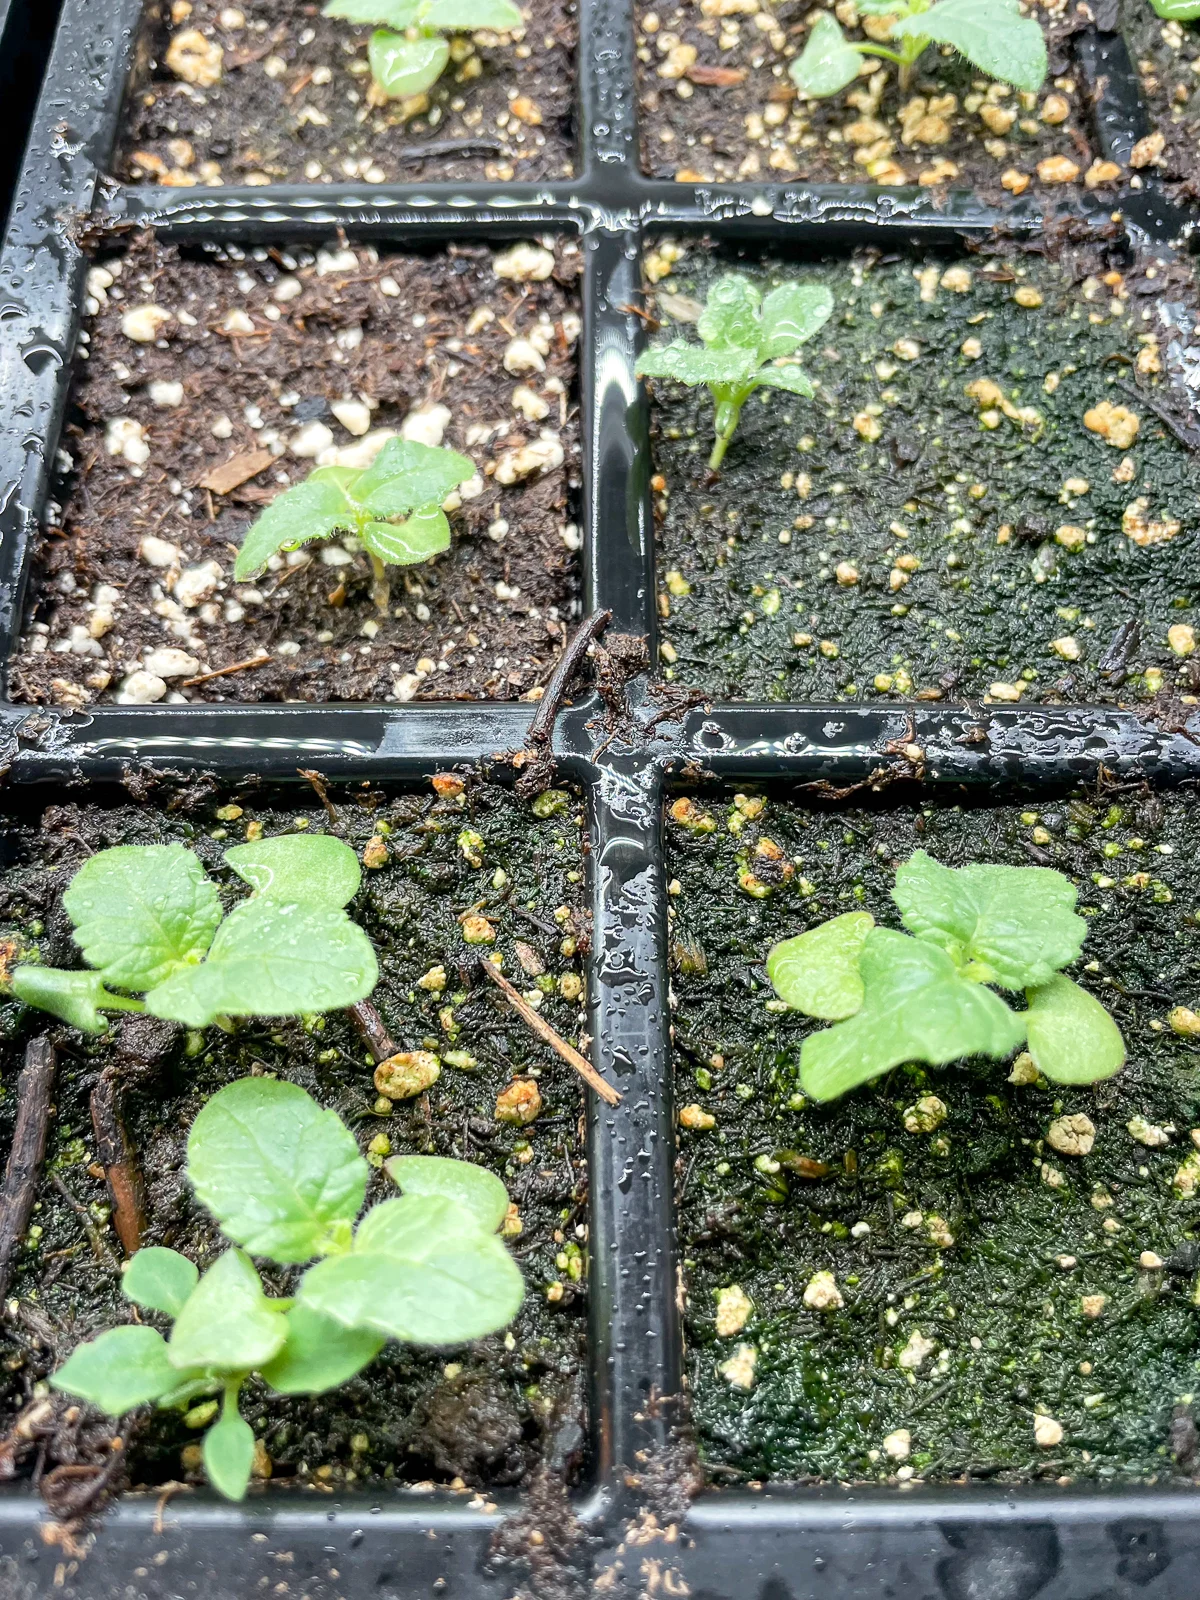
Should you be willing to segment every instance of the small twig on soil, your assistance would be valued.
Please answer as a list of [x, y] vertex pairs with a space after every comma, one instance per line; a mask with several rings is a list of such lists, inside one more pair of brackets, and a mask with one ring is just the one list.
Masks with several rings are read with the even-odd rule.
[[35, 1197], [38, 1176], [45, 1153], [56, 1069], [56, 1051], [47, 1036], [29, 1042], [17, 1087], [18, 1108], [12, 1142], [0, 1196], [0, 1302], [7, 1294], [15, 1256], [28, 1226]]
[[468, 138], [460, 140], [432, 141], [425, 144], [402, 146], [391, 152], [392, 158], [406, 163], [425, 159], [473, 153], [488, 154], [498, 154], [504, 147], [497, 141], [485, 138]]
[[1119, 386], [1146, 406], [1169, 430], [1181, 444], [1193, 451], [1200, 451], [1200, 428], [1188, 425], [1172, 412], [1145, 389], [1122, 380]]
[[617, 1106], [622, 1097], [595, 1070], [587, 1060], [540, 1017], [508, 980], [504, 978], [490, 961], [484, 959], [479, 964], [482, 971], [493, 984], [498, 987], [521, 1018], [534, 1033], [559, 1054], [607, 1104]]
[[297, 769], [298, 773], [310, 783], [316, 793], [328, 816], [331, 826], [337, 827], [338, 823], [338, 814], [329, 797], [323, 776], [313, 769]]
[[106, 1182], [113, 1205], [112, 1221], [126, 1255], [130, 1257], [140, 1249], [145, 1228], [144, 1189], [135, 1151], [124, 1123], [118, 1102], [118, 1079], [112, 1069], [107, 1069], [100, 1074], [89, 1099], [99, 1161], [104, 1169]]
[[529, 729], [527, 739], [529, 746], [540, 747], [550, 744], [557, 715], [575, 674], [582, 662], [590, 645], [599, 635], [611, 619], [611, 610], [599, 610], [594, 612], [583, 622], [567, 645], [547, 685]]
[[219, 669], [212, 670], [184, 680], [183, 686], [195, 686], [211, 680], [258, 667], [267, 664], [272, 658], [267, 651], [255, 656]]
[[113, 1253], [95, 1226], [87, 1210], [71, 1193], [57, 1173], [50, 1173], [50, 1182], [69, 1207], [79, 1218], [97, 1261], [119, 1273], [120, 1267]]
[[397, 1054], [399, 1049], [390, 1036], [376, 1007], [369, 1001], [364, 1000], [347, 1007], [347, 1012], [361, 1039], [374, 1058], [377, 1066]]

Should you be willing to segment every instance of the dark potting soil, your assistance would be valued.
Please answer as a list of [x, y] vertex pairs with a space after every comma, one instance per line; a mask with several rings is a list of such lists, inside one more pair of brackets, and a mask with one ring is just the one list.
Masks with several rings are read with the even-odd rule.
[[245, 0], [235, 8], [216, 0], [174, 7], [174, 25], [156, 21], [148, 6], [138, 70], [127, 100], [114, 168], [122, 180], [179, 186], [248, 184], [443, 181], [526, 181], [567, 177], [573, 172], [576, 22], [572, 0], [532, 0], [523, 6], [525, 32], [519, 40], [492, 33], [454, 36], [451, 63], [436, 85], [410, 100], [375, 104], [366, 52], [372, 29], [321, 16], [321, 6], [308, 0]]
[[[370, 248], [193, 256], [145, 237], [124, 254], [103, 258], [89, 277], [89, 322], [76, 373], [58, 488], [37, 547], [22, 648], [11, 674], [16, 698], [78, 706], [95, 699], [302, 701], [408, 699], [418, 696], [513, 699], [532, 691], [549, 673], [576, 604], [578, 532], [572, 520], [578, 453], [574, 392], [578, 245], [519, 246], [517, 261], [552, 274], [538, 281], [497, 277], [513, 257], [473, 248], [380, 257]], [[386, 435], [403, 429], [427, 444], [443, 442], [472, 456], [480, 471], [451, 516], [452, 548], [429, 564], [390, 568], [391, 614], [381, 617], [372, 598], [368, 558], [341, 540], [304, 546], [250, 583], [235, 584], [231, 569], [246, 530], [276, 494], [330, 459], [361, 466]], [[128, 337], [156, 332], [136, 321], [168, 312], [153, 343]], [[202, 482], [232, 461], [225, 493]], [[524, 369], [511, 375], [502, 363], [515, 346]]]
[[[1113, 791], [984, 809], [906, 800], [835, 812], [773, 799], [755, 822], [724, 798], [703, 801], [719, 828], [703, 838], [669, 825], [677, 1101], [682, 1109], [679, 1181], [692, 1393], [701, 1448], [716, 1482], [765, 1477], [851, 1481], [961, 1478], [1166, 1481], [1197, 1470], [1191, 1406], [1200, 1370], [1195, 1183], [1200, 1164], [1200, 1049], [1166, 1022], [1174, 1005], [1196, 1006], [1199, 938], [1193, 861], [1200, 842], [1195, 795]], [[1124, 1032], [1129, 1060], [1120, 1075], [1092, 1088], [1012, 1083], [1009, 1065], [977, 1060], [939, 1069], [906, 1066], [832, 1104], [806, 1103], [798, 1084], [799, 1042], [818, 1023], [775, 1009], [763, 962], [772, 943], [859, 905], [895, 928], [894, 867], [920, 846], [944, 863], [1049, 864], [1076, 880], [1090, 931], [1074, 976], [1108, 1006]], [[738, 889], [738, 856], [768, 836], [793, 860], [795, 877], [763, 900]], [[1090, 1155], [1060, 1155], [1046, 1139], [1053, 1119], [1083, 1112], [1096, 1127]], [[923, 1096], [936, 1096], [947, 1114], [924, 1132], [908, 1131], [904, 1117]], [[832, 1272], [841, 1304], [814, 1310], [802, 1298], [815, 1273]]]
[[[765, 285], [787, 279], [827, 283], [837, 303], [831, 320], [799, 356], [819, 389], [813, 402], [762, 389], [747, 403], [718, 480], [708, 474], [713, 412], [708, 392], [656, 381], [653, 400], [663, 651], [673, 677], [719, 696], [854, 701], [882, 696], [1071, 702], [1193, 694], [1200, 454], [1180, 441], [1153, 408], [1188, 419], [1179, 363], [1195, 300], [1188, 269], [1148, 261], [1121, 273], [1099, 247], [1062, 251], [1055, 262], [1030, 251], [950, 258], [868, 255], [762, 266], [694, 247], [659, 246], [646, 263], [660, 278], [652, 305], [665, 325], [655, 339], [696, 338], [687, 322], [719, 275], [734, 269]], [[1089, 413], [1107, 435], [1084, 426]]]
[[[754, 0], [706, 0], [699, 8], [639, 6], [637, 46], [641, 70], [640, 100], [644, 127], [643, 164], [651, 175], [688, 181], [755, 181], [972, 187], [994, 203], [1029, 190], [1053, 205], [1055, 198], [1078, 190], [1094, 161], [1087, 92], [1074, 60], [1071, 36], [1085, 21], [1064, 4], [1051, 4], [1043, 21], [1050, 57], [1050, 73], [1040, 94], [1023, 96], [986, 78], [955, 53], [931, 47], [919, 63], [911, 87], [901, 90], [893, 65], [872, 57], [870, 73], [828, 100], [802, 100], [787, 72], [791, 61], [803, 51], [812, 21], [822, 10], [785, 4], [775, 9]], [[844, 30], [852, 40], [867, 37], [851, 17]], [[1101, 192], [1109, 192], [1118, 171], [1105, 174]], [[838, 4], [837, 15], [845, 20], [848, 7]]]
[[1167, 180], [1169, 190], [1185, 201], [1200, 198], [1200, 51], [1200, 28], [1196, 24], [1158, 18], [1147, 0], [1123, 0], [1121, 22], [1131, 59], [1134, 64], [1153, 127], [1146, 154], [1151, 158], [1147, 173]]
[[[562, 952], [586, 945], [578, 803], [565, 797], [561, 813], [541, 819], [498, 787], [471, 783], [461, 804], [429, 792], [386, 794], [367, 785], [330, 791], [339, 819], [333, 827], [318, 803], [280, 809], [251, 788], [232, 797], [204, 784], [181, 796], [165, 788], [137, 804], [65, 804], [6, 827], [0, 934], [50, 963], [78, 964], [60, 895], [89, 851], [117, 844], [181, 841], [196, 851], [232, 901], [238, 897], [222, 851], [261, 829], [267, 838], [302, 826], [339, 835], [361, 852], [369, 839], [383, 837], [389, 860], [368, 872], [352, 911], [374, 941], [383, 974], [373, 999], [399, 1049], [432, 1049], [443, 1056], [441, 1076], [426, 1094], [380, 1114], [367, 1055], [344, 1012], [311, 1021], [255, 1021], [193, 1033], [143, 1017], [118, 1023], [109, 1039], [92, 1040], [12, 1001], [0, 1005], [5, 1093], [0, 1100], [0, 1145], [11, 1140], [17, 1072], [26, 1041], [48, 1031], [59, 1043], [59, 1077], [48, 1152], [33, 1221], [6, 1304], [2, 1432], [76, 1343], [132, 1316], [118, 1289], [117, 1244], [90, 1120], [89, 1095], [101, 1069], [117, 1062], [123, 1071], [125, 1116], [146, 1180], [147, 1243], [171, 1245], [206, 1267], [224, 1247], [211, 1219], [191, 1196], [184, 1169], [186, 1137], [195, 1113], [220, 1086], [251, 1073], [271, 1073], [297, 1083], [346, 1120], [376, 1168], [388, 1153], [433, 1153], [478, 1162], [503, 1177], [522, 1224], [512, 1244], [526, 1279], [527, 1301], [510, 1330], [460, 1348], [430, 1351], [391, 1343], [363, 1373], [337, 1391], [313, 1399], [276, 1397], [255, 1379], [244, 1392], [244, 1413], [266, 1448], [277, 1480], [316, 1486], [434, 1479], [487, 1487], [520, 1482], [542, 1461], [569, 1472], [584, 1440], [585, 1287], [570, 1274], [582, 1269], [586, 1191], [579, 1084], [473, 970], [481, 949], [463, 944], [459, 914], [478, 906], [494, 927], [504, 970], [522, 990], [536, 990], [546, 1020], [572, 1040], [583, 1027], [577, 958]], [[134, 1428], [130, 1477], [135, 1485], [196, 1476], [181, 1452], [198, 1441], [175, 1412], [161, 1412]], [[521, 1129], [494, 1119], [496, 1098], [515, 1076], [538, 1078], [544, 1109]], [[482, 836], [481, 866], [471, 866], [457, 841], [464, 826]], [[270, 1292], [286, 1293], [295, 1273], [265, 1267]], [[368, 1205], [396, 1190], [379, 1170], [368, 1187]], [[96, 1259], [75, 1206], [81, 1208], [106, 1259]], [[419, 987], [418, 980], [441, 966], [445, 989]]]

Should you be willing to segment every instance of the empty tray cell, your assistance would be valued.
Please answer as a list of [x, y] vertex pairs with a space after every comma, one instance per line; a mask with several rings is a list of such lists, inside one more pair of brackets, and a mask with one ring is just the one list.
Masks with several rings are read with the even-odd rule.
[[[574, 394], [578, 248], [573, 242], [384, 255], [367, 246], [189, 255], [148, 238], [91, 268], [87, 321], [59, 463], [64, 472], [37, 548], [24, 641], [11, 678], [16, 696], [74, 706], [97, 700], [407, 700], [421, 696], [514, 699], [533, 689], [554, 660], [576, 600], [578, 536], [572, 513], [578, 449]], [[275, 555], [252, 582], [234, 577], [234, 562], [248, 528], [278, 496], [321, 466], [365, 467], [394, 435], [466, 454], [478, 469], [448, 500], [451, 549], [415, 565], [387, 565], [388, 595], [375, 588], [368, 553], [341, 536]]]
[[[976, 808], [911, 799], [836, 809], [759, 796], [700, 796], [670, 803], [668, 834], [682, 1249], [687, 1283], [688, 1368], [701, 1447], [714, 1483], [750, 1478], [861, 1481], [1000, 1479], [1170, 1481], [1194, 1467], [1195, 1433], [1190, 1410], [1200, 1339], [1194, 1311], [1197, 1111], [1193, 857], [1200, 841], [1194, 796], [1115, 789]], [[827, 1102], [806, 1096], [800, 1084], [801, 1043], [823, 1026], [777, 1000], [765, 967], [772, 946], [847, 912], [869, 912], [880, 929], [901, 930], [896, 871], [920, 850], [944, 867], [1044, 864], [1074, 882], [1087, 933], [1070, 975], [1104, 1006], [1123, 1032], [1128, 1058], [1122, 1072], [1087, 1087], [1046, 1080], [1020, 1045], [939, 1068], [904, 1064]], [[883, 1043], [941, 1006], [926, 989], [915, 1014], [896, 1010]], [[1021, 995], [961, 982], [971, 994], [1025, 1008]], [[927, 940], [888, 935], [896, 946], [947, 955]]]
[[[108, 1036], [89, 1037], [9, 998], [4, 1004], [4, 1077], [14, 1086], [26, 1042], [48, 1034], [58, 1045], [58, 1080], [46, 1162], [31, 1230], [8, 1289], [7, 1355], [0, 1403], [6, 1431], [76, 1344], [134, 1317], [119, 1289], [121, 1254], [89, 1103], [102, 1071], [116, 1077], [116, 1099], [144, 1185], [145, 1245], [170, 1246], [206, 1270], [228, 1245], [185, 1179], [185, 1146], [193, 1121], [212, 1095], [233, 1081], [267, 1075], [295, 1084], [341, 1118], [370, 1164], [368, 1208], [399, 1193], [383, 1164], [392, 1155], [437, 1155], [479, 1164], [504, 1180], [512, 1204], [501, 1228], [525, 1276], [525, 1303], [510, 1327], [474, 1342], [434, 1349], [390, 1342], [358, 1376], [319, 1396], [280, 1396], [255, 1377], [243, 1389], [242, 1410], [260, 1443], [259, 1465], [278, 1482], [314, 1488], [432, 1480], [490, 1487], [524, 1482], [569, 1421], [577, 1442], [585, 1437], [585, 1327], [580, 1279], [586, 1245], [580, 1085], [475, 970], [480, 951], [491, 954], [559, 1031], [575, 1039], [582, 1024], [578, 962], [563, 954], [581, 908], [581, 807], [563, 791], [533, 812], [503, 789], [445, 777], [434, 790], [386, 793], [368, 784], [329, 788], [330, 817], [313, 794], [276, 804], [258, 784], [244, 792], [150, 785], [134, 803], [121, 792], [9, 815], [2, 835], [6, 864], [3, 936], [9, 961], [80, 966], [61, 894], [78, 867], [111, 845], [180, 843], [199, 855], [228, 912], [247, 892], [224, 859], [226, 849], [259, 837], [329, 833], [352, 845], [364, 864], [361, 887], [347, 909], [374, 944], [382, 976], [371, 1000], [400, 1053], [387, 1098], [373, 1080], [372, 1058], [344, 1010], [304, 1019], [248, 1019], [192, 1030], [148, 1016], [114, 1017]], [[129, 1441], [129, 1483], [203, 1482], [197, 1461], [202, 1415], [139, 1411]], [[84, 1426], [55, 1433], [46, 1464], [103, 1462], [114, 1422], [89, 1409]], [[280, 1267], [258, 1258], [269, 1294], [289, 1295], [305, 1267]], [[10, 1091], [0, 1107], [7, 1150], [18, 1098]], [[50, 1393], [51, 1416], [61, 1420], [71, 1400]], [[143, 1319], [168, 1332], [169, 1320], [143, 1312]], [[482, 918], [493, 942], [477, 942]], [[534, 1119], [515, 1123], [513, 1105]]]
[[716, 280], [741, 273], [765, 292], [781, 282], [823, 283], [832, 294], [833, 314], [796, 356], [817, 389], [814, 399], [763, 387], [747, 401], [718, 477], [707, 470], [715, 414], [707, 391], [655, 379], [653, 402], [663, 653], [675, 677], [718, 696], [854, 701], [879, 697], [1064, 703], [1193, 694], [1196, 591], [1189, 553], [1196, 534], [1200, 465], [1183, 377], [1196, 292], [1187, 267], [1151, 259], [1120, 267], [1099, 247], [1029, 251], [1003, 245], [966, 257], [863, 254], [759, 263], [690, 244], [659, 243], [647, 257], [661, 329], [652, 339], [698, 342], [694, 320]]
[[118, 137], [116, 172], [125, 181], [183, 186], [430, 181], [532, 181], [572, 174], [576, 29], [575, 6], [562, 0], [534, 0], [520, 8], [526, 22], [520, 37], [490, 32], [450, 35], [451, 58], [444, 72], [426, 91], [388, 100], [376, 89], [367, 55], [373, 28], [321, 15], [319, 7], [297, 0], [250, 0], [236, 8], [214, 0], [197, 0], [172, 23], [155, 20], [156, 5], [148, 5], [140, 52]]
[[1144, 176], [1167, 178], [1170, 190], [1184, 201], [1196, 199], [1196, 171], [1200, 155], [1200, 29], [1195, 18], [1185, 20], [1159, 17], [1148, 0], [1126, 0], [1122, 7], [1122, 25], [1128, 50], [1137, 74], [1152, 126], [1133, 155]]
[[[788, 70], [803, 52], [815, 22], [828, 29], [834, 11], [817, 8], [792, 19], [752, 0], [706, 0], [697, 8], [639, 7], [637, 33], [645, 169], [653, 175], [687, 181], [784, 181], [817, 184], [913, 185], [970, 188], [996, 204], [1029, 191], [1051, 205], [1080, 190], [1089, 171], [1089, 186], [1111, 193], [1120, 169], [1096, 166], [1087, 91], [1074, 58], [1072, 35], [1080, 23], [1041, 21], [1049, 53], [1049, 73], [1040, 91], [1022, 94], [983, 75], [958, 54], [931, 45], [920, 58], [911, 82], [901, 86], [893, 62], [861, 56], [866, 73], [826, 99], [800, 96]], [[875, 16], [858, 19], [853, 6], [836, 7], [847, 39], [861, 44], [880, 39], [890, 20]]]

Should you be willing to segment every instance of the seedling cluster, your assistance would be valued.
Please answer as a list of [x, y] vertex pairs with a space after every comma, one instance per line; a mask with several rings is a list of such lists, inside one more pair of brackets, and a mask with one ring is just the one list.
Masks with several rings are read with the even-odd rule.
[[330, 0], [322, 14], [356, 23], [378, 25], [369, 42], [368, 57], [374, 83], [386, 99], [405, 99], [427, 89], [440, 77], [450, 58], [450, 45], [444, 33], [483, 31], [511, 32], [524, 26], [521, 12], [511, 0]]
[[677, 341], [650, 349], [639, 358], [636, 369], [638, 376], [673, 378], [690, 386], [706, 385], [712, 393], [715, 409], [715, 444], [708, 464], [714, 472], [721, 465], [747, 399], [760, 387], [782, 389], [809, 399], [815, 394], [812, 382], [791, 357], [827, 323], [833, 311], [833, 296], [824, 285], [787, 282], [763, 297], [755, 284], [739, 274], [725, 275], [712, 286], [696, 327], [703, 344]]
[[73, 877], [62, 899], [89, 970], [65, 970], [30, 964], [15, 968], [11, 989], [19, 999], [94, 1035], [108, 1030], [103, 1012], [143, 1012], [199, 1029], [222, 1017], [291, 1016], [323, 1012], [355, 1003], [371, 993], [379, 977], [371, 941], [343, 910], [360, 887], [360, 867], [353, 849], [334, 837], [298, 833], [236, 846], [224, 852], [227, 864], [254, 892], [225, 914], [217, 888], [194, 853], [180, 844], [115, 847], [95, 853]]
[[394, 437], [385, 444], [373, 464], [365, 469], [332, 466], [316, 468], [307, 479], [280, 494], [248, 529], [233, 569], [236, 582], [252, 580], [275, 554], [342, 533], [358, 538], [368, 554], [375, 575], [375, 603], [385, 611], [389, 600], [385, 567], [421, 563], [450, 548], [450, 527], [442, 506], [450, 493], [476, 473], [472, 460], [451, 450]]
[[[436, 1157], [400, 1156], [385, 1165], [402, 1194], [372, 1207], [354, 1226], [364, 1200], [369, 1168], [348, 1128], [297, 1086], [268, 1078], [246, 1078], [219, 1090], [198, 1114], [188, 1139], [188, 1176], [198, 1198], [214, 1215], [231, 1246], [204, 1273], [175, 1250], [152, 1246], [133, 1255], [122, 1284], [131, 1303], [172, 1320], [168, 1336], [143, 1324], [115, 1328], [78, 1347], [51, 1382], [116, 1417], [142, 1405], [180, 1409], [195, 1426], [216, 1412], [209, 1396], [219, 1396], [219, 1414], [204, 1434], [203, 1457], [210, 1482], [233, 1501], [244, 1497], [253, 1467], [256, 1439], [237, 1408], [241, 1388], [253, 1373], [278, 1394], [319, 1394], [345, 1383], [372, 1361], [389, 1338], [420, 1345], [448, 1345], [482, 1337], [509, 1324], [524, 1299], [523, 1278], [497, 1233], [508, 1206], [507, 1190], [496, 1176], [470, 1163]], [[308, 1265], [290, 1298], [267, 1296], [251, 1255], [286, 1266]]]
[[[789, 72], [802, 94], [819, 99], [838, 93], [858, 76], [863, 55], [879, 56], [898, 65], [901, 90], [908, 89], [916, 63], [931, 44], [949, 45], [985, 74], [1025, 91], [1036, 92], [1044, 83], [1048, 69], [1047, 51], [1040, 23], [1022, 15], [1017, 0], [881, 0], [858, 0], [857, 11], [865, 17], [891, 19], [885, 35], [893, 48], [880, 42], [848, 41], [831, 13], [819, 12], [803, 52], [793, 62]], [[1156, 0], [1156, 6], [1178, 4], [1181, 0]], [[1190, 14], [1195, 15], [1200, 7], [1194, 4]]]
[[[1004, 1060], [1025, 1044], [1039, 1071], [1054, 1083], [1085, 1084], [1111, 1077], [1125, 1062], [1122, 1034], [1102, 1005], [1060, 970], [1077, 960], [1086, 934], [1086, 921], [1075, 912], [1076, 889], [1067, 877], [1051, 869], [972, 864], [959, 869], [944, 867], [920, 849], [897, 869], [893, 896], [908, 934], [876, 926], [869, 912], [848, 912], [772, 947], [767, 970], [778, 996], [796, 1011], [835, 1024], [804, 1039], [800, 1056], [800, 1087], [815, 1100], [829, 1101], [907, 1061], [941, 1065], [976, 1054]], [[1024, 993], [1027, 1009], [1015, 1012], [992, 989]]]

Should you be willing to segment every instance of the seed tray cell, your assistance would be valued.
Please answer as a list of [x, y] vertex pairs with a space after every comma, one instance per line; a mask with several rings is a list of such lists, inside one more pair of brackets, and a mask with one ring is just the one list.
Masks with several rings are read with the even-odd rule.
[[[674, 1197], [677, 1146], [670, 1032], [663, 795], [766, 785], [804, 805], [803, 785], [822, 784], [823, 803], [859, 805], [872, 786], [912, 785], [926, 804], [953, 805], [1003, 786], [1033, 796], [1116, 781], [1183, 793], [1200, 777], [1193, 711], [1181, 698], [1138, 707], [961, 703], [732, 703], [684, 680], [662, 683], [654, 670], [562, 712], [553, 733], [560, 780], [584, 795], [592, 946], [586, 965], [593, 1064], [623, 1095], [618, 1108], [589, 1100], [589, 1432], [586, 1475], [570, 1494], [571, 1517], [533, 1481], [504, 1496], [263, 1492], [236, 1509], [198, 1493], [174, 1498], [160, 1516], [151, 1497], [124, 1497], [83, 1557], [44, 1544], [39, 1503], [18, 1483], [0, 1503], [0, 1558], [10, 1592], [104, 1600], [241, 1595], [264, 1579], [318, 1597], [505, 1594], [596, 1582], [624, 1593], [757, 1593], [775, 1600], [828, 1593], [878, 1600], [897, 1593], [1088, 1600], [1096, 1594], [1190, 1597], [1200, 1526], [1194, 1490], [1142, 1483], [980, 1486], [700, 1486], [687, 1404]], [[582, 332], [579, 361], [583, 611], [611, 610], [610, 631], [658, 640], [649, 405], [632, 372], [643, 341], [642, 256], [664, 237], [716, 240], [755, 252], [958, 249], [998, 228], [1034, 241], [1046, 219], [1029, 194], [1001, 207], [968, 190], [665, 182], [641, 175], [631, 7], [599, 0], [581, 6], [577, 176], [557, 181], [172, 189], [109, 185], [116, 126], [142, 12], [140, 0], [67, 0], [0, 266], [0, 655], [9, 660], [22, 624], [29, 551], [46, 506], [91, 252], [142, 226], [170, 245], [261, 248], [323, 245], [337, 236], [393, 250], [568, 235], [582, 246]], [[33, 708], [0, 704], [0, 744], [13, 806], [86, 799], [92, 786], [138, 771], [298, 784], [300, 766], [348, 781], [419, 785], [447, 767], [479, 767], [502, 779], [528, 738], [530, 706], [488, 703]], [[1092, 105], [1094, 148], [1119, 160], [1148, 128], [1121, 36], [1089, 27], [1074, 42]], [[1073, 196], [1064, 228], [1167, 259], [1187, 220], [1148, 176], [1113, 197]]]

